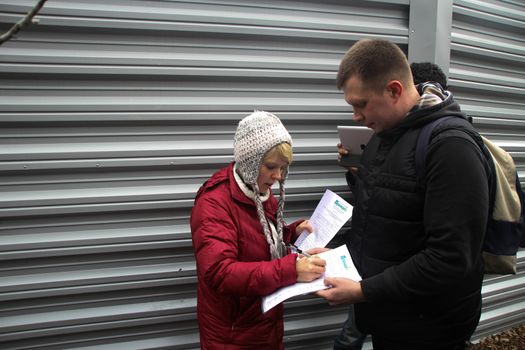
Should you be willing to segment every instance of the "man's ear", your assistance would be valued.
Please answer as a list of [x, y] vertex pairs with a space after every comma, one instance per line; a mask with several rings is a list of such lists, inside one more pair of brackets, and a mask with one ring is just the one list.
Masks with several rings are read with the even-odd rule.
[[387, 83], [386, 88], [386, 89], [388, 96], [396, 100], [400, 98], [404, 90], [403, 84], [400, 81], [396, 80], [392, 80]]

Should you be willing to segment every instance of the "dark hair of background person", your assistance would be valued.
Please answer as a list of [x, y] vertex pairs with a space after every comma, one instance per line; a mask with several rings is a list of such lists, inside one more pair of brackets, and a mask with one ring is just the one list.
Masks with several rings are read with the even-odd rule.
[[443, 71], [437, 64], [429, 62], [413, 62], [410, 66], [412, 73], [414, 82], [416, 85], [423, 82], [429, 81], [433, 81], [439, 83], [445, 90], [448, 89], [447, 82], [447, 78]]

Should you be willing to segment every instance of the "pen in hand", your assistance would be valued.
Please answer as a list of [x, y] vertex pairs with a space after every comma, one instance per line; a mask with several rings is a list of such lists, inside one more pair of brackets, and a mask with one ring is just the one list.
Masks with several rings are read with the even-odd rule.
[[295, 245], [290, 243], [289, 242], [288, 246], [292, 251], [302, 255], [306, 257], [310, 257], [311, 255], [303, 251]]

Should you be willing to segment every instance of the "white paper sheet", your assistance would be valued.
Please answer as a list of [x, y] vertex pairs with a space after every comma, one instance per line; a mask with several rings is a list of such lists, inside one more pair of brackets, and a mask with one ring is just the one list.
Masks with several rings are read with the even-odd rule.
[[342, 277], [351, 279], [359, 282], [361, 278], [352, 260], [346, 245], [342, 245], [337, 248], [318, 254], [318, 256], [326, 261], [326, 270], [323, 276], [311, 282], [305, 283], [300, 282], [290, 286], [284, 287], [269, 295], [264, 297], [262, 303], [263, 312], [266, 312], [283, 301], [294, 296], [305, 294], [328, 288], [324, 283], [324, 277]]
[[296, 240], [295, 245], [303, 251], [318, 247], [325, 247], [347, 221], [351, 218], [353, 207], [337, 194], [327, 189], [317, 206], [309, 220], [315, 230], [310, 234], [305, 230]]

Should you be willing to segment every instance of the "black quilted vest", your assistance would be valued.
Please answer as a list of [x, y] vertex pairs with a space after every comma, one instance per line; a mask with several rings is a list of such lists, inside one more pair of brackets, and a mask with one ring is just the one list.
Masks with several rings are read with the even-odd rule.
[[[363, 278], [372, 276], [393, 265], [397, 265], [424, 248], [425, 236], [423, 225], [424, 191], [423, 184], [419, 183], [415, 168], [415, 150], [420, 127], [427, 122], [435, 119], [436, 115], [431, 118], [420, 117], [415, 126], [409, 121], [394, 129], [373, 136], [362, 155], [362, 166], [359, 171], [352, 189], [355, 205], [352, 218], [352, 231], [347, 240], [350, 251]], [[448, 110], [448, 115], [455, 115], [459, 117], [453, 124], [455, 129], [462, 128], [473, 130], [472, 126], [461, 112]], [[443, 125], [434, 130], [438, 135], [433, 141], [446, 136], [446, 132], [439, 134], [447, 125]], [[457, 136], [471, 140], [464, 131], [454, 131]]]

